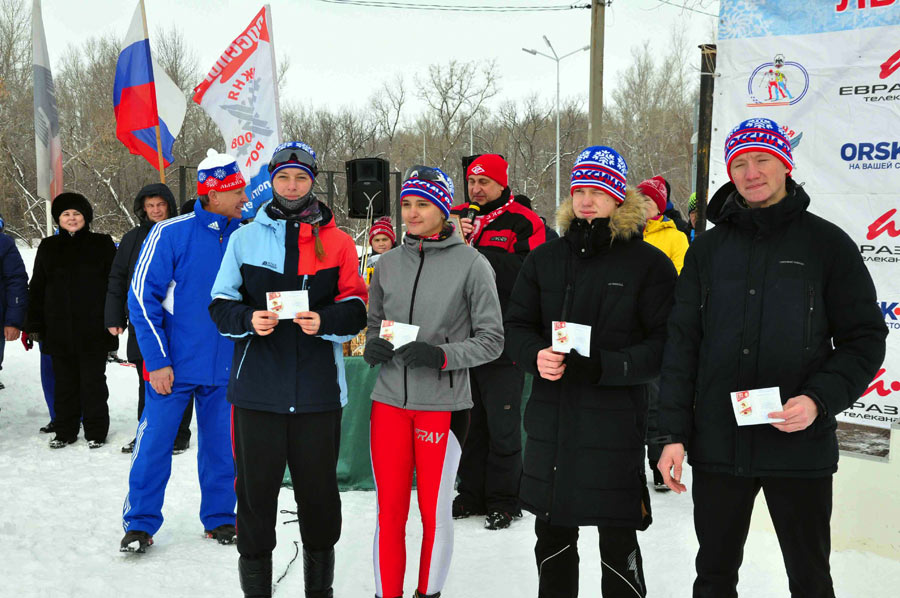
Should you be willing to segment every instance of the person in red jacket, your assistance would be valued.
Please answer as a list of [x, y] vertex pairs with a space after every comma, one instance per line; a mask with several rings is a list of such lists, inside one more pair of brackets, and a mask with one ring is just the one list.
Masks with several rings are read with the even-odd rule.
[[[517, 499], [522, 466], [521, 423], [521, 397], [524, 385], [524, 375], [504, 353], [498, 359], [470, 370], [474, 406], [471, 412], [471, 426], [463, 449], [459, 471], [459, 494], [453, 502], [453, 516], [457, 518], [486, 514], [485, 527], [493, 530], [506, 528], [521, 513]], [[467, 170], [468, 191], [471, 202], [455, 206], [451, 211], [461, 216], [461, 228], [469, 244], [485, 256], [495, 272], [498, 295], [504, 315], [515, 282], [526, 255], [546, 240], [544, 224], [535, 212], [516, 201], [508, 185], [508, 162], [499, 154], [484, 154], [473, 161]]]

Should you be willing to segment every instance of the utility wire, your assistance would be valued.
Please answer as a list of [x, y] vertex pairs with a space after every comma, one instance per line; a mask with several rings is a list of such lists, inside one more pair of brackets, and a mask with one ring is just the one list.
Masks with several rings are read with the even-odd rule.
[[689, 7], [683, 4], [678, 4], [669, 0], [656, 0], [659, 2], [666, 5], [676, 7], [685, 10], [717, 18], [720, 15], [712, 13], [703, 11], [695, 8]]
[[495, 12], [499, 13], [506, 12], [551, 12], [590, 8], [591, 4], [576, 4], [533, 6], [512, 5], [498, 6], [469, 6], [463, 5], [408, 3], [391, 0], [317, 0], [320, 2], [332, 4], [373, 8], [401, 9], [435, 11], [470, 12]]

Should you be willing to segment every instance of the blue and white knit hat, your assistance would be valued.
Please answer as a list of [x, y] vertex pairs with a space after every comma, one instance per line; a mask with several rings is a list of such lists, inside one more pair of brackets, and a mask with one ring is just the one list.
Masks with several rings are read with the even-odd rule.
[[445, 218], [449, 218], [455, 189], [451, 178], [438, 167], [415, 166], [410, 168], [402, 185], [400, 195], [401, 201], [404, 197], [411, 196], [422, 197], [436, 205], [443, 213]]
[[735, 127], [728, 136], [725, 143], [725, 158], [727, 170], [730, 178], [731, 163], [740, 154], [751, 152], [764, 152], [773, 155], [783, 163], [790, 174], [794, 166], [790, 142], [783, 134], [778, 124], [769, 119], [760, 117], [746, 120]]
[[245, 186], [246, 184], [236, 161], [231, 155], [217, 153], [215, 149], [209, 149], [206, 158], [198, 164], [197, 179], [197, 195], [207, 195], [211, 190], [224, 191]]
[[582, 151], [578, 156], [572, 170], [570, 192], [574, 192], [577, 188], [588, 187], [597, 188], [607, 193], [620, 204], [625, 201], [626, 181], [628, 169], [627, 163], [614, 149], [604, 146], [591, 146]]
[[317, 156], [314, 150], [307, 143], [297, 141], [283, 143], [276, 147], [270, 160], [268, 168], [271, 177], [273, 178], [276, 173], [285, 168], [298, 168], [304, 171], [314, 180], [318, 174], [317, 160]]

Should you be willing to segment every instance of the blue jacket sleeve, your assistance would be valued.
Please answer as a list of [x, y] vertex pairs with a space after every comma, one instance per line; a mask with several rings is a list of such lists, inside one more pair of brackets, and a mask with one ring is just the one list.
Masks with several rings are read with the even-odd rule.
[[135, 329], [137, 340], [148, 372], [172, 365], [167, 335], [163, 327], [164, 315], [163, 303], [173, 279], [175, 259], [173, 248], [173, 227], [161, 227], [155, 224], [143, 245], [137, 262], [128, 295], [129, 317]]
[[2, 272], [5, 295], [3, 299], [5, 306], [4, 326], [13, 326], [20, 329], [23, 327], [26, 315], [28, 290], [28, 278], [23, 261], [14, 241], [10, 238], [3, 235], [5, 241], [2, 256]]
[[243, 295], [240, 290], [243, 284], [243, 280], [240, 268], [242, 263], [241, 250], [242, 235], [232, 234], [228, 244], [216, 278], [211, 291], [212, 301], [209, 306], [209, 313], [219, 332], [224, 336], [235, 339], [242, 338], [255, 334], [252, 325], [253, 308], [243, 303]]

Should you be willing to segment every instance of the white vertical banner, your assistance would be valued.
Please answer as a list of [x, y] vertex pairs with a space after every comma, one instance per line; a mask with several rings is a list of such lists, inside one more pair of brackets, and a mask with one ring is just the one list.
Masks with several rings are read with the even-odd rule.
[[775, 120], [792, 144], [795, 167], [792, 175], [811, 197], [810, 210], [841, 227], [854, 240], [875, 282], [882, 311], [890, 330], [887, 356], [881, 371], [857, 403], [838, 417], [840, 421], [888, 430], [900, 413], [900, 214], [900, 62], [900, 0], [721, 0], [710, 171], [711, 193], [728, 181], [723, 150], [725, 139], [735, 124], [757, 116]]
[[46, 201], [46, 234], [52, 234], [52, 221], [50, 203], [62, 191], [63, 177], [61, 144], [59, 133], [60, 129], [55, 92], [42, 20], [41, 0], [33, 0], [32, 18], [33, 34], [34, 119], [36, 162], [37, 196]]
[[249, 201], [243, 208], [244, 218], [253, 218], [260, 205], [272, 197], [271, 185], [267, 169], [268, 163], [275, 148], [281, 141], [281, 118], [277, 90], [277, 72], [275, 63], [270, 6], [265, 5], [253, 19], [248, 27], [228, 45], [202, 82], [194, 90], [193, 100], [201, 106], [218, 126], [225, 140], [225, 152], [235, 157], [248, 184], [247, 192]]

